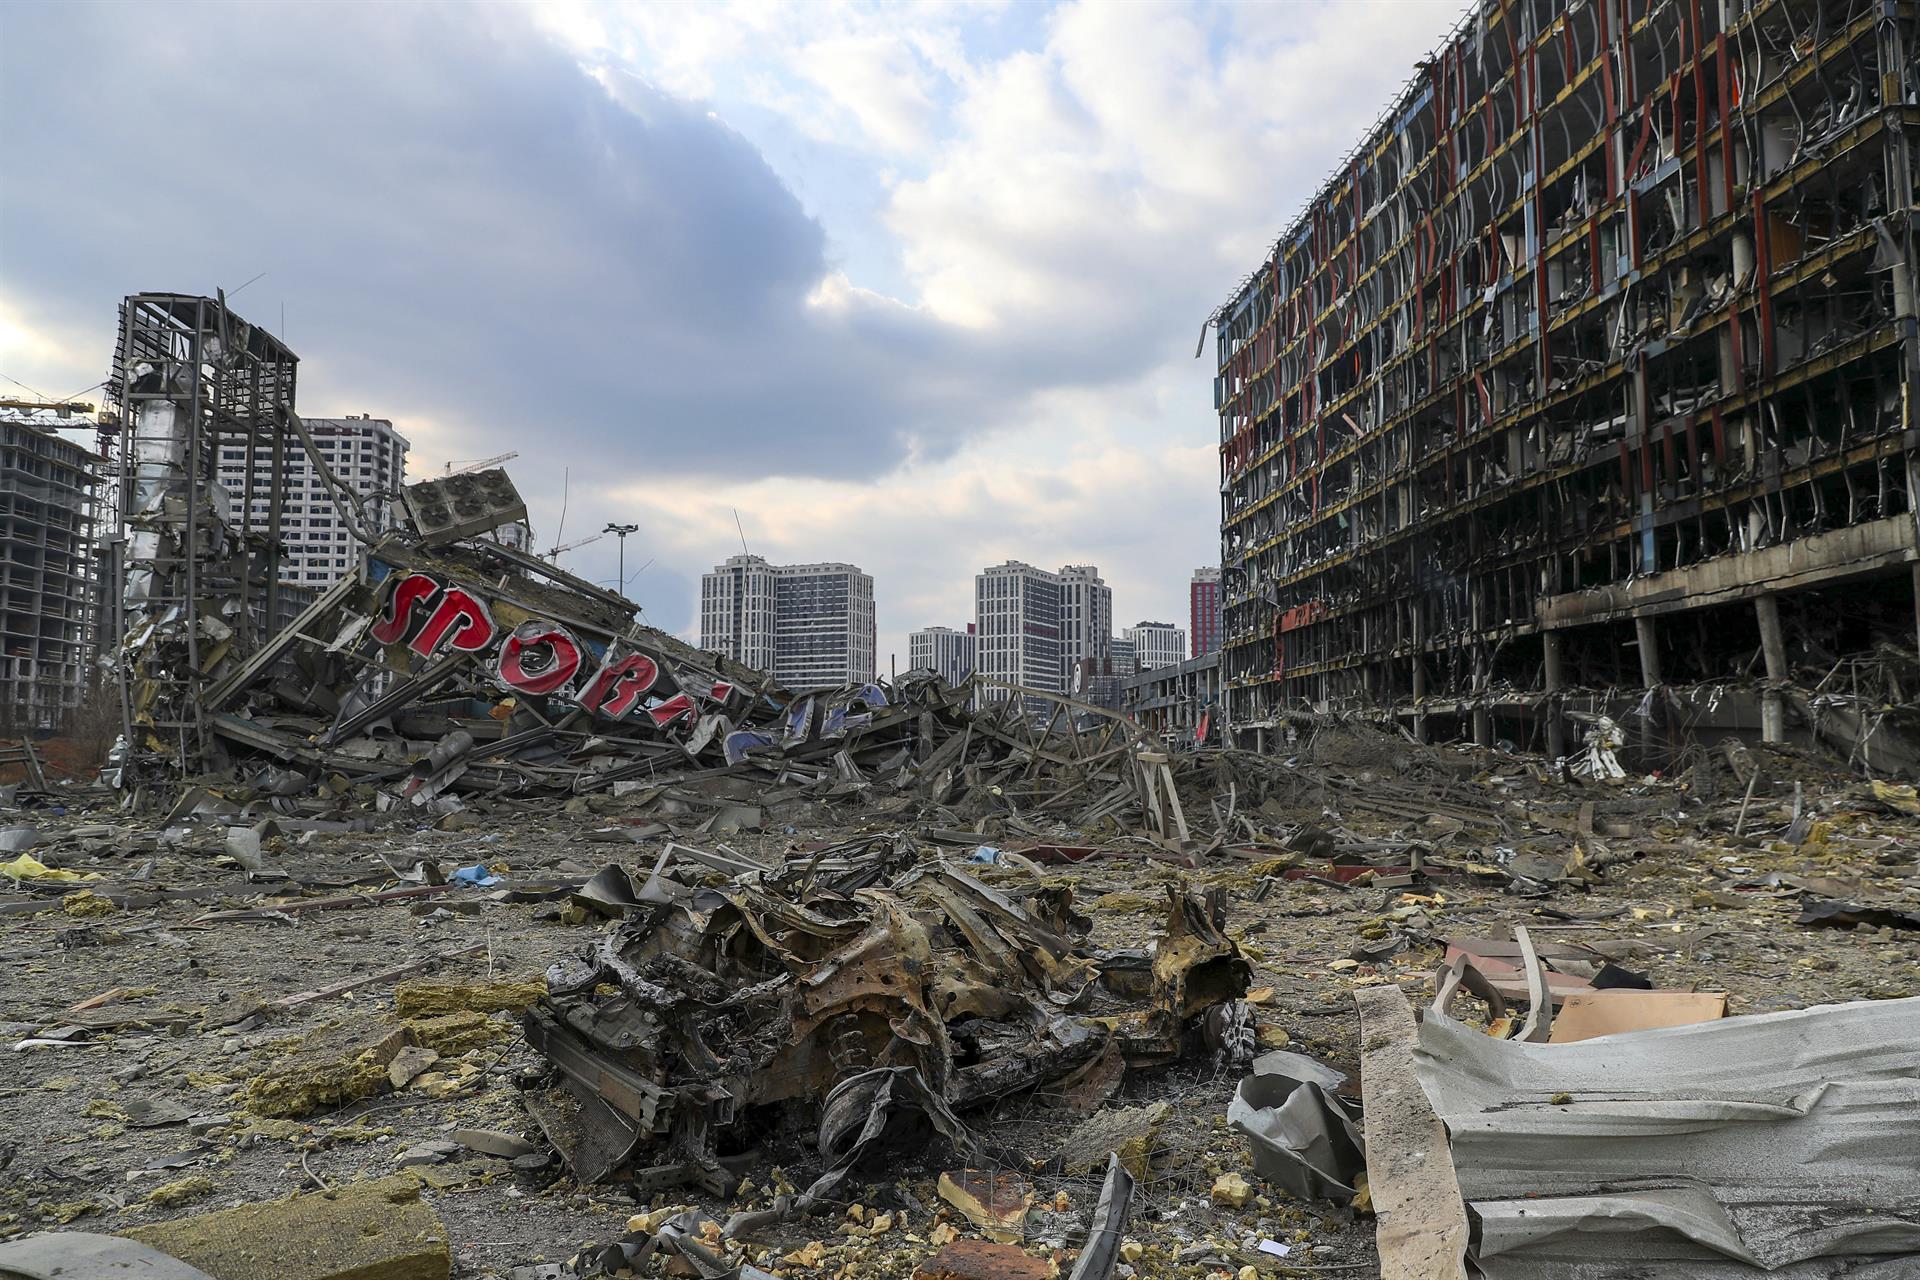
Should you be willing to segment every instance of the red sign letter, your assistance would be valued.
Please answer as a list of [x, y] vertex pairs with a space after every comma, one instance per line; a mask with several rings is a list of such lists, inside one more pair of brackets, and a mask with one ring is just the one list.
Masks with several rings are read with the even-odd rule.
[[427, 574], [412, 573], [391, 579], [382, 603], [382, 614], [369, 630], [375, 640], [384, 645], [400, 643], [407, 638], [417, 620], [440, 594], [442, 585]]
[[618, 719], [629, 713], [658, 679], [659, 666], [647, 655], [636, 653], [608, 661], [595, 675], [580, 698], [580, 704], [590, 712]]
[[485, 649], [496, 638], [497, 630], [484, 603], [459, 587], [450, 587], [444, 592], [436, 609], [424, 627], [409, 643], [409, 648], [424, 657], [432, 656], [445, 640], [456, 650], [474, 652]]
[[502, 647], [496, 666], [497, 679], [510, 690], [531, 695], [548, 694], [569, 686], [583, 665], [583, 648], [567, 631], [555, 624], [535, 620], [523, 623], [510, 634]]
[[691, 717], [695, 711], [695, 703], [687, 694], [682, 693], [649, 709], [648, 714], [657, 726], [663, 727], [684, 716]]

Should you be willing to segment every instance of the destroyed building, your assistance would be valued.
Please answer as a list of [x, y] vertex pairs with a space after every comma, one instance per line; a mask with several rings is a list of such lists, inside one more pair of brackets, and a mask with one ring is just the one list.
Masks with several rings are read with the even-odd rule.
[[1301, 707], [1366, 709], [1422, 734], [1566, 750], [1570, 716], [1605, 714], [1712, 738], [1823, 739], [1866, 764], [1912, 764], [1898, 734], [1914, 673], [1887, 648], [1914, 649], [1920, 466], [1915, 437], [1914, 160], [1906, 133], [1920, 52], [1907, 8], [1857, 0], [1744, 0], [1722, 4], [1480, 0], [1216, 313], [1226, 692], [1237, 739], [1250, 746]]

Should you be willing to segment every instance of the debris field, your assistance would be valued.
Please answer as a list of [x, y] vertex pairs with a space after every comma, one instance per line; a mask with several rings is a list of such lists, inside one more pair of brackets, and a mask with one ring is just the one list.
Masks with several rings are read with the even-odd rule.
[[[1118, 714], [1056, 694], [915, 670], [893, 680], [802, 691], [638, 622], [633, 603], [487, 536], [526, 512], [506, 473], [486, 470], [409, 485], [389, 525], [337, 480], [292, 409], [292, 354], [212, 299], [138, 294], [126, 301], [113, 391], [127, 418], [116, 742], [96, 775], [51, 774], [27, 743], [0, 756], [0, 1022], [11, 1070], [0, 1081], [0, 1275], [145, 1274], [180, 1280], [566, 1280], [581, 1276], [985, 1280], [1358, 1275], [1625, 1280], [1911, 1276], [1920, 1241], [1920, 800], [1911, 786], [1780, 745], [1675, 745], [1591, 712], [1578, 750], [1553, 761], [1492, 745], [1444, 747], [1326, 713], [1276, 721], [1263, 752], [1175, 749]], [[355, 571], [295, 609], [283, 608], [267, 535], [233, 523], [206, 460], [233, 447], [302, 450], [365, 550]]]
[[[394, 1216], [425, 1209], [444, 1237], [395, 1230], [389, 1266], [442, 1265], [458, 1276], [678, 1275], [885, 1276], [1088, 1274], [1197, 1277], [1376, 1273], [1377, 1179], [1353, 1159], [1370, 1109], [1355, 995], [1390, 986], [1424, 1009], [1449, 975], [1448, 1013], [1520, 1035], [1529, 981], [1545, 981], [1562, 1026], [1599, 990], [1693, 993], [1729, 1027], [1777, 1011], [1913, 996], [1920, 967], [1920, 840], [1912, 789], [1852, 779], [1820, 759], [1772, 748], [1702, 751], [1669, 777], [1585, 780], [1530, 757], [1416, 744], [1353, 722], [1308, 726], [1287, 755], [1122, 751], [1094, 764], [1049, 763], [997, 738], [942, 687], [918, 693], [943, 742], [971, 741], [938, 768], [770, 777], [723, 809], [688, 801], [699, 778], [556, 797], [470, 792], [459, 808], [371, 804], [366, 782], [289, 797], [204, 781], [166, 813], [126, 814], [106, 788], [75, 783], [13, 790], [5, 816], [8, 1079], [0, 1096], [1, 1232], [133, 1233], [167, 1249], [163, 1227], [279, 1200], [369, 1193]], [[1294, 1097], [1313, 1101], [1321, 1143], [1289, 1151]], [[1462, 1185], [1482, 1210], [1515, 1189], [1486, 1187], [1458, 1150]], [[1096, 1210], [1130, 1182], [1119, 1228]], [[1171, 794], [1185, 837], [1154, 822]]]

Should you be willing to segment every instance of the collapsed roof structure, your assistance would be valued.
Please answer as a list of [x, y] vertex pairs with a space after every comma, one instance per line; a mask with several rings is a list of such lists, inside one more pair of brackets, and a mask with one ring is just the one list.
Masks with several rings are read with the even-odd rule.
[[[915, 784], [935, 801], [1044, 770], [1106, 768], [1101, 788], [1078, 773], [1081, 805], [1111, 808], [1144, 795], [1134, 775], [1117, 767], [1140, 731], [1109, 711], [1041, 694], [1052, 715], [1035, 719], [1008, 702], [970, 713], [971, 693], [912, 672], [899, 683], [789, 692], [762, 673], [637, 622], [634, 603], [486, 535], [526, 511], [506, 472], [493, 470], [420, 482], [385, 498], [404, 505], [405, 518], [376, 534], [362, 496], [336, 478], [293, 410], [296, 356], [212, 298], [139, 294], [125, 300], [112, 388], [126, 424], [118, 476], [127, 535], [114, 544], [112, 611], [121, 640], [115, 662], [124, 733], [108, 775], [139, 804], [172, 805], [198, 781], [219, 779], [247, 795], [328, 796], [363, 787], [370, 802], [455, 807], [461, 793], [572, 795], [632, 781], [687, 780], [716, 814], [771, 784], [820, 793], [861, 789], [874, 777]], [[273, 530], [285, 498], [282, 459], [299, 448], [367, 550], [359, 566], [295, 614], [281, 595], [276, 537], [244, 531], [232, 515], [252, 507], [261, 475]], [[222, 447], [244, 450], [248, 491], [229, 494], [214, 478]], [[728, 775], [753, 777], [748, 791], [726, 785]]]

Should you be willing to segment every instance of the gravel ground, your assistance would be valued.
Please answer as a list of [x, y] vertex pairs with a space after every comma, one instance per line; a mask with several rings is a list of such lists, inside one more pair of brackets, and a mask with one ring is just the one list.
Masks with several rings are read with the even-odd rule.
[[[539, 1066], [506, 1012], [404, 1089], [291, 1119], [250, 1112], [258, 1076], [327, 1061], [396, 1023], [392, 968], [471, 948], [435, 968], [439, 980], [478, 983], [530, 977], [590, 942], [602, 925], [569, 923], [558, 902], [502, 902], [481, 888], [257, 921], [195, 921], [271, 899], [377, 891], [422, 858], [448, 869], [484, 861], [514, 886], [588, 875], [608, 861], [650, 865], [659, 841], [632, 842], [617, 800], [580, 814], [502, 803], [465, 831], [427, 830], [388, 814], [377, 831], [270, 841], [266, 861], [291, 882], [253, 882], [222, 854], [222, 831], [191, 826], [176, 840], [110, 807], [105, 796], [74, 789], [64, 807], [0, 813], [0, 824], [37, 826], [43, 862], [99, 881], [0, 885], [0, 946], [7, 982], [0, 1018], [9, 1045], [51, 1032], [66, 1043], [13, 1051], [0, 1091], [0, 1238], [54, 1227], [103, 1232], [391, 1172], [403, 1154], [468, 1127], [540, 1138], [519, 1097]], [[1413, 890], [1261, 876], [1262, 855], [1216, 851], [1195, 870], [1118, 857], [1048, 871], [1094, 921], [1092, 946], [1142, 945], [1160, 926], [1167, 883], [1226, 889], [1229, 927], [1252, 959], [1262, 1033], [1358, 1077], [1354, 984], [1401, 982], [1417, 1006], [1429, 998], [1442, 938], [1525, 923], [1541, 939], [1644, 943], [1634, 964], [1661, 986], [1727, 991], [1731, 1015], [1920, 992], [1920, 932], [1797, 926], [1798, 890], [1763, 882], [1769, 873], [1827, 878], [1866, 900], [1920, 910], [1920, 824], [1821, 762], [1778, 754], [1736, 837], [1741, 790], [1704, 762], [1674, 781], [1581, 786], [1544, 780], [1535, 761], [1359, 740], [1323, 743], [1300, 764], [1300, 786], [1251, 810], [1261, 832], [1298, 841], [1303, 824], [1388, 847], [1417, 846], [1442, 876]], [[1109, 1107], [1172, 1103], [1154, 1138], [1151, 1171], [1134, 1199], [1131, 1270], [1145, 1277], [1219, 1277], [1253, 1264], [1264, 1274], [1370, 1274], [1375, 1268], [1370, 1217], [1260, 1185], [1224, 1115], [1241, 1071], [1200, 1055], [1128, 1077]], [[456, 1276], [496, 1276], [612, 1239], [644, 1210], [694, 1204], [720, 1218], [812, 1177], [804, 1122], [767, 1138], [769, 1159], [728, 1202], [683, 1191], [636, 1202], [627, 1192], [465, 1151], [414, 1168], [450, 1233]], [[864, 1188], [860, 1205], [793, 1224], [755, 1256], [785, 1277], [907, 1275], [954, 1223], [935, 1192], [938, 1152], [903, 1152], [894, 1181]], [[1067, 1269], [1098, 1194], [1099, 1172], [1051, 1177], [1026, 1168], [1037, 1198], [1027, 1245]], [[1017, 1096], [969, 1119], [990, 1141], [1038, 1163], [1082, 1120], [1044, 1096]], [[1468, 872], [1535, 851], [1561, 857], [1575, 845], [1602, 871], [1531, 898], [1505, 891], [1504, 877]], [[834, 840], [860, 831], [859, 815], [826, 815], [819, 826], [729, 839], [740, 852], [773, 854], [799, 838]], [[1239, 1209], [1212, 1203], [1215, 1178], [1245, 1172], [1256, 1195]], [[360, 989], [279, 1011], [273, 1002], [331, 984], [376, 977]], [[1352, 964], [1348, 952], [1400, 939], [1406, 948], [1380, 962]], [[1787, 844], [1796, 779], [1810, 820]], [[1313, 781], [1324, 770], [1367, 785], [1334, 794]], [[1262, 1238], [1290, 1245], [1285, 1261], [1252, 1253]], [[1030, 872], [990, 867], [982, 875], [1015, 883]], [[71, 1006], [117, 988], [116, 998], [76, 1013]], [[1492, 815], [1485, 824], [1450, 817], [1462, 809]], [[140, 904], [166, 890], [199, 895]]]

